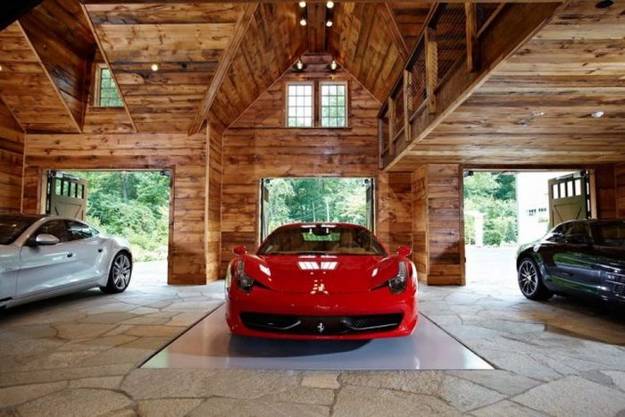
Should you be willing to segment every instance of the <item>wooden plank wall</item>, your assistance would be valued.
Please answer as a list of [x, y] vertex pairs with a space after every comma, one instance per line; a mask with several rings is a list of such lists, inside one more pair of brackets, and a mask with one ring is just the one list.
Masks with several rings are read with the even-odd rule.
[[205, 263], [205, 233], [204, 224], [206, 204], [206, 133], [190, 136], [183, 134], [125, 134], [81, 135], [76, 134], [60, 135], [26, 135], [25, 144], [26, 156], [25, 160], [24, 211], [33, 213], [40, 211], [39, 202], [42, 170], [53, 169], [61, 170], [78, 169], [82, 170], [93, 169], [170, 169], [174, 174], [172, 218], [173, 222], [170, 240], [169, 269], [168, 282], [172, 284], [202, 284], [207, 282]]
[[597, 207], [596, 212], [597, 219], [611, 219], [616, 217], [616, 206], [615, 171], [614, 165], [606, 165], [594, 169], [595, 187], [595, 199]]
[[209, 163], [206, 166], [206, 194], [205, 240], [206, 244], [205, 252], [206, 272], [207, 281], [212, 281], [220, 278], [221, 236], [221, 202], [223, 170], [222, 155], [222, 135], [209, 127], [207, 131], [207, 159]]
[[7, 211], [20, 211], [21, 207], [21, 199], [23, 156], [23, 135], [19, 126], [15, 121], [6, 106], [0, 100], [0, 212]]
[[465, 285], [464, 232], [462, 186], [462, 168], [456, 164], [430, 164], [418, 167], [412, 176], [412, 199], [413, 221], [412, 226], [414, 259], [420, 274], [420, 279], [431, 285]]
[[[231, 127], [225, 130], [223, 138], [224, 167], [222, 203], [222, 263], [221, 273], [224, 274], [233, 246], [244, 244], [251, 250], [257, 245], [259, 234], [258, 214], [259, 182], [263, 177], [315, 176], [373, 177], [377, 179], [378, 235], [393, 250], [400, 244], [410, 244], [409, 226], [410, 222], [409, 196], [401, 194], [410, 190], [409, 176], [401, 175], [392, 178], [378, 171], [377, 114], [379, 103], [365, 88], [348, 74], [340, 71], [332, 75], [325, 73], [286, 74], [263, 94]], [[302, 129], [284, 128], [284, 95], [285, 81], [304, 79], [332, 79], [348, 81], [351, 104], [348, 129]]]

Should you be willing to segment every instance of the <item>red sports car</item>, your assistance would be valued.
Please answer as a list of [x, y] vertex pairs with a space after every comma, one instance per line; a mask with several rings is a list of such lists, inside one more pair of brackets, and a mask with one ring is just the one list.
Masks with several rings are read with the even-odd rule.
[[390, 255], [368, 229], [360, 226], [339, 223], [319, 224], [294, 224], [280, 227], [268, 236], [255, 254], [248, 253], [243, 246], [234, 249], [235, 257], [229, 264], [226, 281], [227, 295], [227, 322], [232, 332], [240, 335], [289, 339], [368, 339], [411, 335], [417, 323], [417, 273], [414, 264], [409, 260], [410, 248], [401, 246], [395, 255]]

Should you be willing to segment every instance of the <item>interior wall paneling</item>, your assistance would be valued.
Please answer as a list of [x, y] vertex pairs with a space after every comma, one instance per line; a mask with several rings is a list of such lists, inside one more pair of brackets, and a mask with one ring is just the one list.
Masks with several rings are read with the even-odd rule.
[[221, 202], [223, 174], [222, 149], [222, 135], [208, 126], [207, 130], [206, 151], [207, 158], [206, 169], [206, 181], [205, 204], [206, 208], [205, 225], [205, 236], [206, 246], [205, 250], [206, 262], [206, 274], [207, 282], [213, 281], [220, 278], [221, 242]]
[[173, 189], [169, 263], [168, 284], [203, 284], [207, 281], [205, 252], [206, 180], [206, 133], [190, 136], [183, 134], [166, 134], [44, 135], [25, 135], [25, 146], [24, 211], [30, 213], [40, 213], [41, 175], [45, 170], [115, 170], [168, 169], [173, 172]]
[[23, 172], [23, 159], [24, 155], [23, 134], [21, 129], [6, 106], [0, 100], [0, 212], [19, 212], [21, 209], [21, 196]]

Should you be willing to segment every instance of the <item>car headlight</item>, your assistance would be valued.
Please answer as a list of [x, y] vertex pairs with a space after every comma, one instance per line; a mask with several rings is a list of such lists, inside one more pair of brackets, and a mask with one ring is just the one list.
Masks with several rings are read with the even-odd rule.
[[406, 288], [408, 280], [408, 270], [406, 262], [399, 262], [398, 267], [398, 272], [396, 276], [390, 279], [387, 283], [391, 293], [397, 294], [403, 292]]
[[236, 278], [239, 288], [246, 292], [250, 292], [254, 284], [254, 279], [247, 275], [244, 270], [245, 265], [243, 260], [240, 260], [237, 264], [237, 269]]

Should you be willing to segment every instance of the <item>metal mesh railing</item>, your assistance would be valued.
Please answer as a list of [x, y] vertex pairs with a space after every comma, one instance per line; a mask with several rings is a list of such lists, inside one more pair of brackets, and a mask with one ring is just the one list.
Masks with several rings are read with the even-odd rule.
[[449, 4], [441, 14], [436, 24], [435, 29], [438, 52], [438, 81], [443, 80], [456, 63], [461, 60], [466, 56], [466, 18], [464, 4]]

